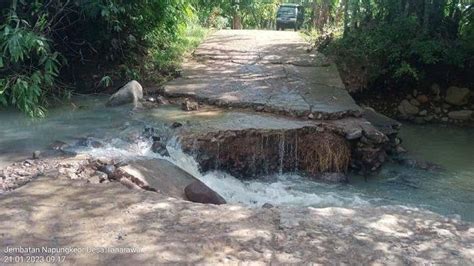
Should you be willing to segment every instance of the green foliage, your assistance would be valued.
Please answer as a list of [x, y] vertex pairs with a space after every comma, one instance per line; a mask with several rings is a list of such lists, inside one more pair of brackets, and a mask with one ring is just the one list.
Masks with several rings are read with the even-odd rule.
[[31, 26], [28, 22], [20, 19], [13, 11], [8, 16], [5, 22], [0, 28], [0, 103], [5, 106], [8, 105], [13, 105], [30, 116], [44, 116], [45, 110], [41, 105], [43, 99], [43, 95], [49, 91], [54, 85], [54, 79], [58, 76], [60, 64], [59, 59], [59, 54], [51, 49], [50, 41], [42, 35], [43, 25], [42, 20], [38, 20], [37, 23]]
[[152, 32], [148, 37], [151, 41], [156, 40], [156, 43], [160, 43], [160, 45], [154, 45], [149, 51], [150, 60], [146, 60], [147, 62], [145, 73], [149, 73], [154, 74], [157, 70], [165, 76], [173, 76], [176, 70], [179, 66], [184, 55], [193, 50], [198, 46], [207, 34], [207, 30], [204, 28], [192, 22], [188, 22], [187, 27], [179, 28], [177, 34], [171, 37], [159, 31]]
[[[433, 71], [443, 72], [445, 77], [450, 77], [472, 67], [474, 60], [472, 5], [462, 5], [462, 1], [457, 1], [459, 5], [451, 5], [454, 1], [437, 1], [439, 5], [435, 5], [436, 1], [428, 6], [419, 1], [367, 1], [354, 0], [346, 2], [349, 6], [345, 19], [346, 28], [343, 36], [336, 37], [325, 51], [330, 54], [335, 55], [339, 63], [355, 62], [366, 70], [368, 84], [362, 84], [363, 88], [376, 84], [389, 84], [398, 86], [415, 85], [427, 79], [442, 78], [435, 76]], [[440, 82], [449, 82], [449, 80], [444, 80]]]
[[160, 70], [169, 69], [176, 66], [179, 58], [187, 47], [195, 46], [196, 40], [185, 36], [189, 22], [195, 20], [193, 8], [188, 0], [137, 0], [133, 1], [111, 0], [82, 0], [70, 1], [54, 0], [44, 1], [38, 0], [22, 1], [15, 0], [10, 3], [0, 5], [0, 99], [0, 104], [14, 106], [31, 116], [44, 116], [46, 96], [53, 96], [64, 91], [58, 87], [60, 71], [64, 84], [73, 83], [76, 79], [87, 80], [95, 76], [104, 76], [101, 81], [89, 82], [88, 86], [110, 86], [113, 79], [132, 78], [138, 79], [143, 73], [143, 58], [149, 56], [153, 57], [151, 70]]

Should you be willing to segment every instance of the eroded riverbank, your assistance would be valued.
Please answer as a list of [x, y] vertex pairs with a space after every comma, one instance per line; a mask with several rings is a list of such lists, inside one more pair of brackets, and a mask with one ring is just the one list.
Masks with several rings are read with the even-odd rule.
[[[175, 135], [204, 132], [217, 132], [223, 127], [235, 130], [252, 121], [254, 128], [266, 128], [257, 117], [243, 113], [239, 117], [215, 108], [202, 109], [198, 112], [185, 112], [171, 105], [142, 112], [130, 112], [129, 108], [102, 109], [105, 99], [90, 99], [80, 103], [81, 109], [65, 107], [51, 113], [40, 125], [11, 117], [12, 124], [6, 129], [16, 131], [17, 135], [2, 134], [1, 142], [15, 147], [15, 143], [26, 143], [25, 150], [45, 148], [57, 138], [64, 141], [53, 146], [55, 153], [69, 158], [59, 159], [60, 166], [46, 163], [41, 170], [41, 159], [23, 162], [23, 176], [31, 182], [13, 191], [0, 195], [3, 216], [0, 231], [5, 246], [67, 246], [135, 247], [143, 251], [136, 254], [75, 254], [66, 256], [71, 263], [177, 263], [181, 262], [230, 263], [241, 261], [291, 263], [313, 262], [324, 263], [337, 262], [394, 263], [448, 263], [469, 264], [473, 262], [473, 240], [471, 187], [473, 170], [468, 166], [469, 149], [462, 138], [468, 138], [471, 132], [446, 130], [445, 134], [436, 129], [410, 128], [402, 133], [407, 149], [416, 151], [418, 158], [431, 159], [445, 168], [445, 172], [428, 171], [394, 163], [384, 166], [378, 175], [366, 179], [351, 175], [347, 184], [333, 184], [315, 181], [294, 171], [264, 175], [257, 179], [243, 181], [216, 168], [204, 173], [192, 153], [184, 153]], [[197, 204], [183, 200], [182, 190], [187, 178], [177, 170], [158, 166], [162, 158], [202, 181], [225, 198], [229, 204], [218, 206]], [[110, 178], [97, 170], [97, 158], [105, 158], [118, 167], [124, 164], [136, 165], [133, 161], [148, 162], [143, 174], [159, 177], [153, 188], [140, 186], [130, 178]], [[166, 143], [169, 156], [152, 152], [153, 134]], [[315, 121], [296, 120], [285, 127], [302, 128]], [[459, 146], [459, 153], [452, 149], [448, 157], [443, 157], [441, 151], [446, 150], [446, 145]], [[29, 163], [40, 163], [39, 172], [26, 171]], [[281, 126], [280, 117], [266, 122], [277, 128]], [[424, 130], [437, 133], [430, 137]], [[443, 216], [425, 210], [430, 210], [449, 216]], [[176, 121], [181, 127], [172, 128]]]
[[[70, 106], [51, 111], [50, 116], [44, 120], [37, 123], [17, 116], [7, 117], [3, 120], [17, 121], [5, 126], [4, 137], [0, 140], [3, 147], [24, 147], [23, 151], [9, 150], [3, 154], [4, 158], [28, 158], [35, 149], [48, 150], [48, 146], [57, 140], [66, 142], [65, 152], [89, 154], [97, 158], [108, 158], [120, 162], [126, 162], [142, 158], [147, 159], [166, 158], [176, 165], [200, 179], [223, 196], [230, 202], [259, 207], [266, 203], [277, 205], [326, 207], [400, 205], [425, 208], [446, 215], [460, 215], [461, 219], [473, 220], [472, 213], [473, 203], [470, 196], [474, 187], [472, 181], [473, 170], [469, 164], [470, 145], [468, 139], [473, 134], [469, 130], [463, 129], [408, 127], [406, 131], [402, 128], [401, 134], [405, 139], [404, 145], [416, 159], [433, 161], [447, 170], [439, 171], [418, 169], [408, 165], [400, 165], [395, 162], [389, 163], [377, 174], [366, 178], [350, 173], [348, 184], [333, 184], [316, 182], [301, 174], [291, 166], [280, 173], [281, 158], [276, 154], [275, 158], [268, 160], [276, 169], [269, 173], [259, 173], [259, 178], [255, 180], [253, 175], [238, 179], [219, 168], [219, 161], [208, 165], [208, 172], [203, 173], [199, 161], [198, 154], [189, 151], [183, 153], [182, 148], [173, 136], [181, 134], [188, 136], [196, 133], [221, 132], [225, 127], [229, 130], [241, 130], [246, 127], [264, 129], [286, 127], [290, 129], [307, 127], [312, 121], [294, 121], [268, 117], [263, 125], [260, 121], [262, 116], [235, 112], [224, 112], [216, 108], [204, 109], [198, 112], [185, 112], [171, 105], [149, 110], [144, 113], [131, 113], [129, 108], [104, 109], [104, 98], [81, 99], [75, 103], [83, 108], [74, 110]], [[153, 141], [142, 137], [147, 128], [156, 128], [156, 134], [163, 138], [163, 142], [168, 144], [169, 157], [152, 152]], [[331, 122], [319, 122], [336, 128], [337, 121]], [[180, 128], [174, 129], [170, 126], [175, 122], [183, 124]], [[278, 149], [281, 138], [277, 138], [273, 146]], [[294, 158], [287, 160], [283, 156], [284, 162], [295, 163]], [[252, 156], [247, 156], [248, 165], [252, 165]], [[209, 140], [209, 145], [217, 146], [217, 137], [214, 143]], [[425, 132], [433, 132], [429, 138], [425, 137]], [[287, 152], [295, 151], [295, 144]], [[11, 131], [16, 131], [16, 135], [7, 134]], [[6, 165], [11, 163], [2, 160]]]

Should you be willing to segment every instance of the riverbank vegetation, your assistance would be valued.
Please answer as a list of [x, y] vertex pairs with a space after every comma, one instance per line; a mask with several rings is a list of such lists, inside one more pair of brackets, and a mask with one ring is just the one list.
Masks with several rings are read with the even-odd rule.
[[198, 17], [189, 1], [174, 0], [166, 1], [117, 1], [113, 0], [65, 1], [54, 0], [42, 1], [15, 1], [9, 2], [1, 2], [0, 7], [1, 16], [0, 23], [0, 104], [5, 105], [12, 105], [31, 116], [43, 116], [48, 103], [56, 98], [69, 95], [70, 89], [83, 92], [92, 92], [112, 86], [114, 80], [138, 78], [145, 78], [162, 80], [175, 73], [177, 65], [185, 52], [194, 47], [204, 38], [206, 31], [198, 23]]
[[306, 17], [304, 29], [316, 40], [319, 49], [336, 60], [347, 88], [351, 91], [411, 88], [437, 83], [441, 85], [473, 86], [474, 45], [473, 4], [471, 0], [417, 0], [413, 1], [349, 0], [242, 0], [238, 1], [218, 0], [142, 0], [134, 1], [98, 0], [62, 1], [58, 0], [36, 1], [13, 0], [0, 2], [0, 106], [14, 106], [31, 116], [43, 116], [48, 104], [59, 98], [68, 97], [71, 91], [86, 93], [107, 91], [132, 78], [159, 83], [179, 75], [179, 65], [183, 56], [199, 44], [210, 28], [274, 29], [276, 11], [282, 2], [301, 3], [305, 8]]
[[357, 0], [315, 0], [312, 8], [316, 11], [312, 21], [312, 29], [318, 32], [312, 36], [317, 36], [318, 48], [336, 59], [347, 88], [352, 91], [368, 90], [384, 90], [408, 88], [427, 87], [433, 83], [437, 83], [446, 87], [450, 85], [469, 86], [473, 85], [474, 45], [474, 10], [472, 1], [458, 0], [375, 1]]

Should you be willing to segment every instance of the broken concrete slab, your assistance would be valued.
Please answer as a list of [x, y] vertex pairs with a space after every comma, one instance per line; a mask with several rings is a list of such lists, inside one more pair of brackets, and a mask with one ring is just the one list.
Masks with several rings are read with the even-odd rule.
[[183, 77], [171, 81], [164, 86], [163, 91], [167, 96], [176, 97], [193, 97], [197, 100], [220, 106], [253, 107], [263, 106], [265, 111], [306, 117], [311, 113], [321, 114], [321, 119], [335, 119], [346, 116], [359, 115], [361, 110], [344, 88], [335, 65], [330, 63], [323, 55], [316, 52], [308, 54], [306, 50], [306, 43], [297, 33], [289, 32], [261, 31], [235, 31], [221, 30], [209, 37], [194, 53], [194, 58], [184, 63], [183, 68]]

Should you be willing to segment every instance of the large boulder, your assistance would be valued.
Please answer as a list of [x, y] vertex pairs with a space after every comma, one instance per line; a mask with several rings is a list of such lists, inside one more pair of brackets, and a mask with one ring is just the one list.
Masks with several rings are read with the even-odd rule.
[[198, 180], [197, 180], [185, 187], [185, 194], [188, 200], [192, 201], [193, 202], [209, 204], [217, 204], [215, 205], [225, 204], [226, 202], [224, 198], [200, 181]]
[[140, 102], [143, 98], [143, 89], [139, 82], [132, 80], [125, 85], [121, 88], [114, 94], [110, 97], [106, 105], [110, 107], [118, 106], [132, 103], [136, 107], [140, 106]]
[[419, 110], [420, 109], [416, 106], [412, 104], [407, 100], [406, 99], [402, 101], [398, 107], [399, 112], [403, 115], [414, 115], [418, 114]]
[[461, 106], [467, 104], [469, 100], [470, 94], [470, 90], [467, 88], [463, 88], [452, 86], [448, 88], [446, 96], [445, 101], [453, 105]]
[[452, 119], [459, 120], [464, 120], [462, 121], [470, 120], [473, 116], [473, 114], [474, 112], [470, 110], [461, 110], [459, 111], [452, 111], [448, 113], [448, 117]]
[[131, 162], [127, 165], [119, 167], [119, 169], [129, 175], [133, 176], [138, 183], [144, 184], [149, 188], [158, 191], [162, 194], [172, 197], [182, 199], [186, 199], [184, 191], [187, 186], [197, 180], [191, 175], [174, 165], [168, 161], [160, 159], [145, 159]]

